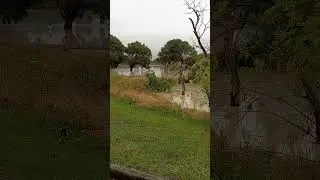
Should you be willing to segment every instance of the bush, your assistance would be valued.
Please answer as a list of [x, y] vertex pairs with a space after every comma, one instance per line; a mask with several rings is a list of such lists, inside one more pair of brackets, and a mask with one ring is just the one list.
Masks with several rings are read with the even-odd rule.
[[172, 86], [173, 86], [173, 82], [170, 80], [162, 77], [160, 78], [156, 76], [154, 72], [148, 72], [146, 76], [147, 76], [148, 81], [147, 88], [152, 91], [155, 92], [163, 92], [171, 90]]

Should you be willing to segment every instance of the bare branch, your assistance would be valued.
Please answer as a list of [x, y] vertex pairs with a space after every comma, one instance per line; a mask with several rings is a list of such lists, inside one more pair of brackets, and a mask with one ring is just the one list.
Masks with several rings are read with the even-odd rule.
[[[299, 125], [294, 123], [294, 122], [291, 121], [284, 117], [279, 114], [269, 111], [253, 110], [251, 111], [242, 111], [245, 113], [232, 125], [234, 126], [238, 125], [247, 115], [248, 113], [255, 112], [261, 113], [270, 114], [277, 117], [300, 130], [308, 135], [309, 135], [314, 138], [316, 137], [312, 134], [311, 133], [308, 129], [306, 129]], [[249, 103], [253, 103], [259, 100], [261, 98], [259, 97], [257, 98], [256, 98], [249, 102]]]
[[316, 123], [313, 119], [308, 116], [303, 112], [300, 110], [295, 106], [284, 99], [283, 98], [285, 97], [274, 97], [265, 93], [255, 90], [249, 89], [251, 88], [246, 88], [242, 87], [241, 89], [244, 89], [255, 93], [261, 95], [259, 96], [264, 96], [269, 98], [272, 99], [276, 100], [287, 105], [297, 112], [307, 120], [312, 123], [314, 124]]
[[270, 114], [279, 118], [284, 121], [300, 130], [308, 135], [309, 135], [314, 138], [317, 137], [312, 134], [311, 133], [310, 131], [305, 129], [301, 126], [291, 121], [279, 114], [269, 111], [262, 111], [258, 110], [260, 111], [243, 111], [247, 113], [250, 112], [258, 112], [268, 114]]
[[199, 48], [198, 44], [197, 44], [193, 38], [190, 40], [192, 40], [194, 47]]
[[210, 22], [206, 22], [208, 23], [201, 23], [201, 27], [200, 25], [199, 28], [198, 32], [199, 32], [202, 30], [200, 30], [203, 25], [203, 28], [201, 29], [203, 29], [201, 33], [200, 33], [199, 37], [202, 37], [207, 30], [208, 29], [210, 28]]
[[210, 21], [209, 21], [205, 23], [204, 20], [204, 13], [206, 10], [206, 8], [202, 6], [202, 2], [201, 0], [195, 1], [197, 0], [193, 0], [191, 1], [186, 0], [184, 1], [186, 6], [189, 11], [187, 14], [192, 14], [196, 17], [193, 19], [194, 18], [189, 18], [189, 20], [192, 26], [193, 32], [197, 40], [198, 46], [202, 51], [205, 57], [207, 57], [207, 51], [204, 47], [201, 40], [202, 37], [205, 33], [210, 27]]

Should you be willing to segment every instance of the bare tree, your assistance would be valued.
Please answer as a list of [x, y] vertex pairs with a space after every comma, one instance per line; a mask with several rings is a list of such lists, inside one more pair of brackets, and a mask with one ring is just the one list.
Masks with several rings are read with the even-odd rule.
[[[217, 60], [218, 65], [217, 70], [220, 71], [227, 71], [230, 75], [230, 84], [231, 88], [230, 97], [230, 106], [239, 106], [240, 83], [239, 74], [239, 61], [236, 56], [236, 54], [239, 48], [239, 41], [240, 33], [247, 21], [248, 15], [248, 11], [252, 4], [248, 1], [224, 0], [216, 0], [212, 2], [211, 9], [211, 26], [220, 29], [219, 32], [215, 32], [211, 31], [211, 33], [217, 33], [216, 38], [224, 37], [223, 41], [224, 49], [224, 58]], [[215, 42], [215, 39], [211, 40]], [[218, 66], [222, 64], [222, 67]], [[224, 62], [219, 62], [222, 60]]]
[[238, 72], [238, 64], [235, 58], [235, 51], [237, 43], [237, 30], [241, 29], [241, 26], [238, 25], [238, 21], [236, 21], [237, 17], [236, 9], [236, 5], [229, 1], [214, 1], [212, 9], [211, 16], [212, 25], [215, 27], [221, 27], [222, 31], [221, 35], [224, 36], [224, 61], [227, 66], [226, 70], [230, 73], [231, 77], [230, 83], [231, 87], [230, 98], [230, 106], [238, 106], [239, 104], [240, 82]]
[[204, 15], [207, 10], [206, 6], [204, 6], [201, 0], [198, 1], [194, 0], [191, 1], [185, 0], [185, 4], [187, 7], [189, 11], [187, 14], [191, 14], [195, 15], [195, 18], [189, 18], [190, 22], [192, 26], [193, 32], [196, 38], [197, 42], [197, 47], [201, 49], [205, 57], [208, 57], [207, 49], [204, 46], [202, 40], [202, 38], [205, 33], [210, 27], [210, 21], [205, 22]]

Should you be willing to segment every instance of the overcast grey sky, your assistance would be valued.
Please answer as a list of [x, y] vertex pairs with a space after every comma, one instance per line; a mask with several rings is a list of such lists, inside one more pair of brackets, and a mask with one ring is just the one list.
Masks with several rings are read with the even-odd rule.
[[[187, 8], [184, 4], [184, 0], [111, 0], [111, 17], [110, 28], [111, 34], [116, 36], [125, 44], [135, 41], [139, 41], [146, 44], [152, 51], [154, 58], [162, 46], [169, 40], [175, 38], [180, 38], [183, 40], [189, 41], [192, 46], [193, 44], [192, 39], [195, 39], [192, 31], [192, 27], [188, 18], [194, 16], [185, 13], [188, 12]], [[209, 30], [208, 30], [204, 37], [205, 45], [209, 46]], [[204, 4], [207, 4], [207, 8], [209, 8], [209, 0], [202, 0]], [[206, 20], [209, 20], [209, 11], [207, 11], [205, 16]]]

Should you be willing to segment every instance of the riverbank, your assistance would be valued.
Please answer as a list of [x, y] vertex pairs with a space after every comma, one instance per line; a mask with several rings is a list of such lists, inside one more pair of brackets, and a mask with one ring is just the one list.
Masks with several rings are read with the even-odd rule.
[[[191, 100], [193, 101], [186, 104], [189, 106], [183, 107], [179, 88], [180, 87], [176, 86], [169, 92], [159, 93], [154, 93], [147, 90], [147, 78], [140, 76], [121, 76], [112, 74], [110, 80], [110, 92], [111, 96], [115, 97], [119, 97], [129, 99], [135, 102], [139, 106], [147, 108], [156, 109], [175, 109], [176, 111], [180, 111], [186, 116], [198, 119], [203, 119], [210, 120], [210, 114], [206, 107], [207, 106], [206, 102], [207, 98], [206, 98], [204, 93], [199, 92], [199, 88], [192, 86], [187, 85], [186, 92], [185, 100]], [[191, 93], [191, 97], [186, 97]], [[202, 111], [199, 109], [203, 108]]]

